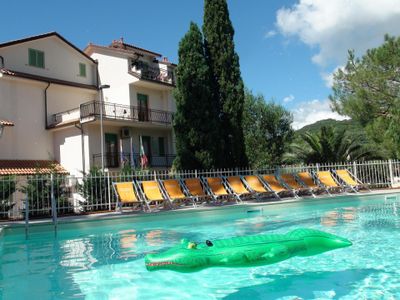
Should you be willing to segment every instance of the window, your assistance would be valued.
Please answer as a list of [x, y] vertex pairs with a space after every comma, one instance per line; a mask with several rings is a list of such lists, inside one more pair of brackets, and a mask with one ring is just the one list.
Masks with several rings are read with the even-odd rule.
[[165, 146], [164, 137], [160, 137], [158, 138], [159, 154], [160, 156], [164, 156], [165, 154]]
[[86, 77], [86, 65], [83, 63], [79, 63], [79, 76], [84, 77]]
[[45, 67], [44, 58], [44, 52], [42, 51], [37, 50], [33, 49], [29, 49], [29, 66], [35, 66], [33, 67], [43, 68]]

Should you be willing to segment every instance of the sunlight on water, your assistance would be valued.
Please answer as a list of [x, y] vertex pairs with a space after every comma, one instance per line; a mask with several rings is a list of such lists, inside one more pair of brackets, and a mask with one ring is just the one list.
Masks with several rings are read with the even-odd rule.
[[[121, 222], [93, 222], [90, 227], [74, 225], [60, 230], [56, 238], [51, 231], [32, 234], [27, 241], [22, 234], [5, 234], [0, 250], [2, 255], [0, 276], [1, 284], [0, 295], [2, 299], [59, 299], [66, 298], [105, 299], [301, 299], [398, 299], [400, 295], [400, 261], [397, 254], [400, 247], [400, 202], [396, 199], [376, 196], [362, 201], [352, 198], [322, 199], [282, 205], [264, 206], [262, 210], [247, 211], [240, 208], [226, 210], [230, 212], [191, 214], [166, 220], [159, 218], [143, 223], [134, 223], [130, 217]], [[284, 233], [300, 227], [307, 227], [325, 231], [348, 238], [354, 246], [311, 257], [296, 257], [278, 264], [254, 268], [210, 268], [197, 273], [183, 274], [169, 271], [147, 272], [142, 258], [148, 253], [162, 251], [176, 244], [183, 238], [198, 241], [218, 239], [241, 235], [268, 233]]]

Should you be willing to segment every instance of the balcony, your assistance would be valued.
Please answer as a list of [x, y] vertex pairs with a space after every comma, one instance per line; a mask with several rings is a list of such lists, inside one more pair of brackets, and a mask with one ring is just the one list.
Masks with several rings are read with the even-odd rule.
[[[133, 162], [129, 153], [123, 153], [122, 155], [119, 153], [104, 153], [104, 168], [117, 168], [125, 166], [132, 166], [132, 165], [136, 168], [140, 168], [140, 153], [134, 153], [133, 158]], [[149, 167], [154, 168], [170, 168], [176, 155], [148, 155]], [[101, 166], [101, 154], [93, 154], [92, 158], [92, 162], [93, 166]]]
[[165, 68], [158, 66], [160, 65], [155, 64], [152, 66], [147, 63], [134, 61], [133, 60], [132, 65], [130, 72], [137, 77], [141, 79], [153, 81], [157, 82], [171, 85], [175, 85], [175, 77], [172, 68], [165, 66]]
[[146, 124], [151, 124], [168, 126], [172, 126], [173, 113], [168, 111], [149, 109], [142, 107], [124, 105], [108, 102], [92, 101], [80, 105], [80, 107], [52, 115], [52, 116], [49, 122], [49, 128], [59, 127], [65, 124], [78, 123], [78, 122], [83, 123], [96, 120], [100, 117], [101, 104], [103, 107], [103, 118], [109, 120], [124, 120], [138, 122]]

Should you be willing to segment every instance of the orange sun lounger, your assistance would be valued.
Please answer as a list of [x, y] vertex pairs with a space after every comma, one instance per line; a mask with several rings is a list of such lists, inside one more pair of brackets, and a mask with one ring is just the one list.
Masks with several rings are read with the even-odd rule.
[[256, 193], [257, 197], [263, 197], [272, 196], [276, 197], [276, 194], [272, 191], [262, 182], [258, 176], [254, 175], [247, 175], [249, 176], [244, 176], [244, 180], [248, 188]]
[[226, 177], [226, 181], [231, 190], [231, 191], [239, 200], [250, 199], [255, 197], [255, 192], [253, 191], [248, 190], [244, 184], [239, 176], [228, 176], [230, 177]]
[[187, 203], [191, 203], [194, 207], [196, 206], [192, 196], [189, 196], [185, 195], [183, 191], [179, 181], [175, 179], [170, 179], [168, 180], [164, 180], [163, 179], [162, 184], [166, 193], [166, 195], [171, 203], [174, 204], [175, 202], [187, 204]]
[[120, 211], [122, 211], [122, 207], [124, 204], [131, 205], [133, 209], [139, 207], [142, 209], [144, 209], [142, 200], [141, 202], [136, 195], [135, 189], [134, 182], [116, 182], [112, 184], [116, 197], [117, 201], [116, 208], [117, 210], [119, 207]]
[[285, 185], [292, 190], [297, 194], [304, 193], [308, 193], [315, 197], [315, 196], [312, 191], [311, 188], [303, 186], [297, 181], [295, 176], [292, 174], [281, 174], [280, 177]]
[[283, 186], [281, 184], [278, 180], [275, 175], [269, 174], [267, 175], [262, 175], [262, 178], [273, 192], [279, 197], [282, 195], [287, 194], [291, 194], [295, 197], [297, 197], [297, 196], [293, 190], [289, 190]]

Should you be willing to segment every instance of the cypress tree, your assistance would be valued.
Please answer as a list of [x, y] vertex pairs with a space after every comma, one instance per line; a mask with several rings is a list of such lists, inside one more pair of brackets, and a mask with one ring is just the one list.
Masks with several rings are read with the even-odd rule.
[[174, 128], [176, 139], [176, 144], [177, 156], [174, 162], [175, 169], [207, 169], [216, 167], [216, 160], [218, 140], [218, 110], [213, 101], [211, 94], [211, 74], [205, 58], [203, 39], [202, 33], [197, 25], [192, 22], [189, 30], [180, 42], [178, 51], [179, 63], [176, 69], [176, 88], [174, 92], [177, 108], [174, 118]]
[[221, 157], [222, 167], [241, 167], [247, 165], [247, 160], [245, 152], [245, 145], [243, 136], [242, 123], [243, 112], [245, 96], [244, 95], [244, 85], [241, 76], [239, 62], [239, 58], [235, 50], [233, 36], [234, 38], [234, 30], [230, 20], [228, 8], [226, 0], [205, 0], [203, 32], [205, 40], [205, 49], [207, 59], [212, 75], [214, 101], [218, 103], [220, 122], [222, 146]]

